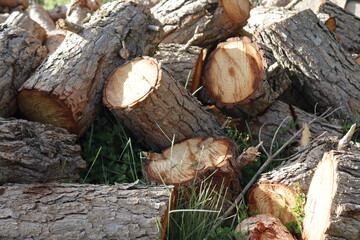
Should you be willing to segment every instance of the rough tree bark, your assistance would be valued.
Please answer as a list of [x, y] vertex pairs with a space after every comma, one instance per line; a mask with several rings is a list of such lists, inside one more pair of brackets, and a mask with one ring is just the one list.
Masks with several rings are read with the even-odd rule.
[[245, 25], [248, 18], [251, 4], [248, 0], [206, 0], [202, 1], [192, 0], [163, 0], [151, 9], [151, 11], [155, 18], [158, 19], [164, 32], [164, 36], [163, 43], [175, 43], [186, 44], [189, 40], [192, 45], [206, 47], [213, 44], [219, 40], [223, 40], [230, 36], [236, 30]]
[[80, 136], [91, 124], [95, 118], [98, 110], [101, 105], [101, 97], [104, 80], [110, 75], [114, 68], [124, 63], [126, 59], [119, 57], [119, 50], [123, 49], [122, 42], [126, 42], [126, 47], [129, 59], [142, 55], [151, 54], [157, 44], [157, 32], [150, 31], [147, 26], [156, 24], [148, 10], [128, 2], [112, 2], [105, 5], [94, 14], [79, 34], [69, 33], [60, 48], [44, 61], [40, 66], [21, 88], [19, 94], [19, 108], [28, 119], [45, 123], [50, 123], [68, 130]]
[[9, 26], [2, 24], [4, 25], [0, 25], [0, 117], [10, 117], [17, 109], [16, 93], [19, 88], [30, 75], [34, 69], [38, 66], [46, 55], [46, 49], [42, 46], [40, 41], [27, 31], [14, 26]]
[[76, 135], [69, 134], [65, 129], [57, 128], [51, 125], [47, 125], [34, 122], [29, 122], [25, 120], [7, 119], [0, 118], [0, 184], [9, 183], [41, 183], [58, 181], [59, 182], [67, 180], [72, 181], [79, 181], [81, 172], [86, 169], [86, 163], [81, 157], [81, 150], [80, 146], [75, 144], [76, 139]]
[[309, 189], [305, 211], [303, 238], [308, 240], [323, 239], [359, 239], [360, 235], [360, 221], [359, 217], [360, 209], [360, 198], [359, 200], [360, 191], [359, 187], [360, 177], [359, 171], [360, 167], [360, 156], [359, 151], [355, 152], [345, 152], [331, 151], [324, 154], [324, 157], [316, 169]]
[[157, 223], [157, 218], [166, 230], [167, 211], [169, 207], [171, 187], [154, 187], [126, 184], [118, 184], [113, 186], [97, 185], [53, 184], [42, 185], [14, 185], [0, 186], [0, 238], [11, 240], [36, 239], [86, 239], [90, 240], [105, 239], [148, 239], [155, 240], [161, 237]]
[[334, 36], [327, 27], [320, 23], [315, 14], [310, 10], [306, 10], [281, 22], [273, 24], [265, 28], [255, 36], [256, 41], [263, 43], [272, 50], [276, 59], [282, 66], [290, 71], [292, 81], [294, 85], [301, 89], [314, 106], [317, 102], [320, 110], [324, 110], [331, 106], [336, 108], [340, 106], [345, 117], [360, 116], [360, 104], [358, 96], [360, 89], [360, 68], [345, 49], [340, 45]]
[[155, 58], [145, 57], [134, 59], [116, 69], [110, 77], [104, 88], [104, 103], [112, 112], [117, 117], [122, 120], [135, 136], [146, 146], [155, 151], [159, 151], [172, 145], [172, 138], [175, 143], [192, 137], [224, 136], [224, 132], [221, 128], [220, 124], [213, 115], [205, 110], [189, 92], [169, 74], [169, 72], [158, 63]]

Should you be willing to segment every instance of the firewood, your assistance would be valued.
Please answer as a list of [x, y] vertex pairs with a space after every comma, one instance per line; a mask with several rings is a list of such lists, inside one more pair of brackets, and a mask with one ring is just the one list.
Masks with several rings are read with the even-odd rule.
[[145, 240], [150, 239], [164, 239], [162, 229], [165, 230], [167, 226], [167, 212], [172, 208], [170, 196], [171, 186], [166, 187], [155, 187], [130, 184], [103, 185], [73, 184], [39, 184], [19, 185], [12, 185], [0, 186], [0, 238], [9, 240], [32, 239], [130, 239], [137, 239]]
[[204, 76], [202, 80], [203, 89], [201, 92], [200, 98], [206, 102], [214, 103], [216, 106], [226, 112], [229, 116], [238, 117], [244, 115], [256, 116], [264, 112], [275, 99], [281, 95], [291, 83], [287, 74], [277, 63], [272, 55], [271, 50], [264, 47], [260, 49], [259, 45], [251, 41], [246, 37], [241, 38], [230, 38], [225, 42], [218, 44], [217, 48], [210, 55], [204, 69]]
[[27, 0], [0, 0], [0, 7], [8, 7], [13, 8], [19, 6], [19, 5], [23, 7], [23, 11], [24, 10], [29, 6], [29, 1]]
[[360, 176], [359, 172], [360, 166], [360, 153], [358, 148], [356, 152], [332, 151], [325, 153], [320, 163], [316, 169], [309, 190], [305, 207], [305, 216], [303, 224], [304, 229], [303, 234], [303, 239], [313, 240], [318, 239], [359, 239], [360, 233], [360, 222], [358, 215], [360, 206], [359, 191], [359, 186]]
[[181, 44], [160, 44], [159, 48], [153, 57], [158, 60], [161, 64], [171, 71], [171, 75], [184, 86], [187, 85], [190, 90], [194, 74], [198, 71], [202, 70], [196, 67], [196, 62], [199, 57], [200, 51], [201, 53], [201, 48], [194, 46], [192, 46], [187, 49], [183, 49], [185, 45]]
[[4, 14], [0, 14], [0, 23], [2, 23], [6, 21], [6, 20], [9, 16], [9, 14], [7, 13], [2, 13]]
[[1, 51], [0, 56], [0, 99], [0, 117], [8, 117], [17, 111], [17, 99], [16, 101], [17, 90], [28, 78], [34, 69], [39, 65], [46, 55], [46, 49], [42, 46], [41, 42], [26, 30], [13, 26], [2, 24], [0, 27], [0, 47]]
[[[140, 55], [152, 54], [157, 44], [157, 32], [148, 30], [148, 25], [154, 25], [153, 20], [148, 10], [126, 2], [112, 2], [105, 5], [92, 16], [89, 22], [84, 25], [84, 29], [79, 35], [70, 32], [58, 49], [48, 58], [39, 67], [20, 89], [18, 100], [20, 109], [28, 119], [45, 123], [50, 123], [66, 129], [72, 133], [76, 133], [79, 137], [92, 124], [101, 105], [101, 94], [103, 86], [105, 80], [116, 67], [124, 63], [126, 59], [119, 58], [119, 52], [122, 48], [122, 42], [126, 42], [126, 49], [128, 50], [130, 59]], [[114, 38], [114, 34], [119, 37]]]
[[69, 9], [70, 3], [69, 3], [65, 5], [58, 5], [56, 4], [54, 8], [48, 11], [48, 13], [52, 20], [55, 22], [61, 18], [64, 19], [66, 18], [66, 14], [68, 7]]
[[172, 139], [177, 142], [193, 137], [223, 136], [224, 132], [221, 128], [220, 124], [213, 115], [205, 110], [189, 92], [178, 82], [170, 75], [169, 71], [164, 68], [154, 58], [146, 57], [134, 59], [115, 70], [109, 78], [105, 86], [103, 96], [104, 104], [108, 107], [117, 118], [121, 119], [124, 123], [139, 140], [143, 144], [153, 150], [158, 151], [168, 147], [172, 145]]
[[9, 119], [0, 118], [0, 185], [6, 183], [38, 183], [69, 181], [79, 181], [80, 175], [86, 168], [86, 163], [81, 157], [81, 147], [75, 144], [76, 139], [76, 135], [69, 134], [65, 129], [57, 128], [51, 125], [47, 125], [34, 122], [30, 122], [25, 120]]
[[36, 37], [40, 42], [44, 42], [44, 41], [46, 37], [46, 32], [43, 27], [36, 22], [32, 20], [28, 14], [24, 12], [21, 12], [17, 11], [12, 13], [11, 13], [9, 17], [6, 19], [5, 24], [16, 26], [28, 31]]
[[210, 178], [212, 183], [219, 188], [222, 186], [228, 189], [229, 197], [237, 194], [240, 188], [236, 158], [237, 153], [236, 146], [231, 140], [224, 138], [220, 139], [208, 138], [192, 138], [178, 143], [162, 151], [162, 153], [143, 153], [148, 160], [144, 165], [144, 172], [147, 179], [159, 184], [169, 184], [177, 186], [188, 186], [200, 181]]
[[70, 22], [75, 24], [82, 25], [84, 19], [87, 18], [88, 14], [92, 13], [96, 10], [100, 8], [101, 4], [101, 0], [72, 0], [69, 7], [68, 7], [66, 15], [66, 20]]
[[47, 31], [45, 32], [50, 32], [56, 29], [55, 23], [53, 21], [50, 17], [47, 11], [42, 6], [38, 4], [35, 4], [30, 7], [29, 12], [30, 17], [39, 24]]
[[259, 32], [255, 36], [256, 41], [264, 44], [272, 50], [277, 61], [283, 66], [289, 70], [292, 76], [293, 84], [306, 96], [313, 106], [317, 103], [319, 111], [323, 111], [330, 106], [336, 108], [340, 107], [344, 117], [360, 116], [360, 104], [358, 96], [360, 89], [360, 68], [345, 49], [341, 47], [332, 33], [319, 21], [314, 13], [308, 9], [281, 22], [273, 24]]
[[253, 239], [270, 240], [278, 239], [285, 240], [296, 240], [287, 229], [281, 222], [279, 219], [269, 214], [259, 214], [252, 217], [246, 219], [239, 223], [235, 230], [235, 233], [240, 233], [245, 234], [245, 237], [236, 238], [239, 240], [249, 240]]
[[45, 45], [48, 51], [48, 55], [50, 55], [58, 48], [65, 38], [66, 37], [66, 33], [67, 31], [59, 29], [60, 30], [56, 30], [49, 32], [48, 31], [47, 37], [45, 43]]
[[164, 35], [163, 43], [171, 43], [188, 44], [205, 47], [209, 46], [220, 40], [226, 39], [236, 30], [245, 25], [248, 18], [251, 4], [248, 0], [206, 0], [202, 1], [192, 0], [163, 0], [151, 9], [151, 11], [155, 18], [160, 22]]

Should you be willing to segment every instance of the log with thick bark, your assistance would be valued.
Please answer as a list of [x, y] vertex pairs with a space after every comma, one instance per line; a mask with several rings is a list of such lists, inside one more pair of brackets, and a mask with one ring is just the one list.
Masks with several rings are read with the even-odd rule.
[[328, 14], [336, 19], [336, 29], [335, 34], [337, 38], [343, 47], [352, 53], [360, 53], [360, 18], [353, 15], [342, 8], [331, 2], [326, 2], [321, 5], [318, 12], [320, 13], [324, 13]]
[[[155, 187], [130, 184], [118, 184], [113, 186], [103, 185], [49, 184], [45, 185], [14, 185], [0, 186], [0, 238], [11, 240], [34, 239], [114, 239], [149, 239], [153, 240], [160, 239], [162, 234], [159, 229], [166, 229], [167, 212], [170, 206], [171, 187]], [[159, 227], [158, 223], [162, 224], [163, 228]]]
[[240, 186], [238, 176], [238, 169], [236, 161], [237, 153], [235, 142], [225, 138], [220, 139], [208, 138], [192, 138], [178, 143], [164, 150], [161, 154], [157, 153], [143, 153], [148, 160], [144, 165], [144, 173], [147, 179], [155, 182], [159, 184], [169, 184], [177, 186], [188, 186], [206, 179], [211, 179], [211, 183], [217, 186], [217, 189], [224, 187], [228, 189], [229, 197], [234, 197], [239, 192]]
[[179, 81], [182, 85], [191, 87], [192, 80], [195, 73], [201, 69], [196, 69], [196, 62], [198, 58], [201, 51], [201, 48], [194, 46], [184, 49], [184, 44], [160, 44], [158, 49], [156, 53], [153, 57], [158, 60], [161, 64], [171, 71], [171, 75], [173, 76], [175, 80]]
[[246, 36], [242, 38], [229, 38], [226, 42], [220, 43], [217, 47], [211, 54], [208, 61], [205, 66], [202, 81], [203, 88], [199, 97], [206, 102], [214, 103], [219, 108], [226, 112], [229, 115], [235, 117], [246, 115], [255, 116], [264, 112], [275, 99], [281, 95], [291, 83], [287, 75], [286, 71], [281, 68], [272, 55], [272, 51], [264, 46], [260, 48], [258, 44], [250, 41]]
[[9, 183], [30, 183], [61, 182], [66, 180], [71, 181], [78, 181], [82, 172], [86, 167], [86, 163], [81, 157], [81, 147], [75, 143], [76, 139], [76, 135], [70, 134], [64, 129], [53, 127], [55, 126], [31, 122], [25, 120], [9, 119], [0, 118], [0, 184]]
[[141, 57], [128, 62], [114, 71], [105, 85], [103, 97], [104, 104], [108, 107], [117, 118], [121, 119], [128, 128], [139, 140], [143, 144], [153, 150], [158, 151], [168, 147], [172, 145], [172, 138], [175, 143], [192, 137], [224, 136], [224, 132], [221, 128], [220, 124], [213, 115], [205, 110], [191, 94], [178, 82], [173, 78], [167, 70], [158, 63], [156, 59], [148, 57]]
[[347, 51], [340, 45], [335, 37], [326, 26], [322, 24], [311, 10], [305, 10], [281, 22], [273, 24], [265, 28], [255, 36], [256, 41], [262, 43], [271, 48], [276, 59], [282, 66], [290, 71], [291, 77], [294, 85], [300, 89], [314, 106], [317, 102], [321, 112], [331, 106], [336, 108], [341, 106], [344, 117], [360, 116], [360, 99], [357, 97], [360, 90], [360, 68]]
[[359, 152], [343, 152], [331, 151], [325, 153], [322, 160], [316, 169], [311, 183], [307, 198], [307, 202], [305, 206], [305, 216], [303, 224], [303, 239], [311, 240], [324, 239], [360, 239], [360, 221], [359, 217], [360, 211], [360, 190], [359, 186], [360, 182], [360, 156]]
[[185, 44], [189, 42], [192, 45], [207, 47], [217, 42], [217, 41], [226, 39], [236, 30], [245, 25], [248, 18], [251, 4], [248, 0], [206, 0], [202, 1], [192, 0], [163, 0], [151, 9], [151, 11], [155, 18], [159, 20], [165, 37], [162, 41], [164, 43], [176, 43]]
[[[296, 107], [277, 100], [267, 109], [265, 113], [257, 117], [250, 119], [249, 126], [254, 138], [259, 138], [259, 131], [262, 126], [260, 136], [262, 141], [264, 141], [264, 146], [268, 149], [270, 148], [272, 137], [273, 139], [275, 133], [282, 121], [284, 121], [278, 134], [276, 139], [275, 144], [283, 144], [289, 139], [301, 128], [303, 124], [308, 123], [319, 116], [317, 116], [306, 112]], [[309, 125], [309, 126], [312, 137], [315, 138], [326, 132], [325, 136], [341, 136], [343, 131], [341, 126], [334, 124], [323, 118], [319, 118]], [[295, 141], [300, 141], [300, 135]]]
[[66, 37], [60, 48], [47, 58], [21, 88], [18, 97], [20, 109], [28, 119], [45, 123], [51, 123], [57, 126], [62, 127], [80, 136], [92, 123], [101, 105], [101, 98], [104, 81], [116, 67], [124, 63], [125, 59], [119, 57], [119, 52], [123, 47], [121, 42], [126, 42], [126, 48], [129, 54], [129, 58], [149, 54], [157, 47], [157, 32], [149, 31], [148, 26], [155, 23], [149, 11], [130, 2], [112, 2], [105, 5], [92, 16], [88, 23], [84, 24], [84, 29], [79, 34], [71, 33]]
[[16, 97], [17, 91], [30, 75], [35, 68], [39, 65], [46, 55], [46, 50], [42, 45], [40, 41], [27, 31], [23, 29], [13, 26], [4, 25], [0, 25], [0, 117], [8, 117], [17, 111], [17, 104]]
[[9, 17], [7, 19], [4, 24], [7, 24], [12, 26], [16, 26], [28, 31], [36, 37], [40, 42], [44, 42], [44, 41], [46, 37], [46, 31], [37, 22], [33, 21], [27, 13], [23, 12], [16, 11], [12, 13], [11, 13]]
[[253, 240], [257, 239], [266, 240], [272, 240], [276, 239], [287, 240], [295, 240], [295, 239], [288, 230], [281, 222], [279, 219], [269, 214], [259, 214], [252, 217], [246, 219], [239, 223], [235, 230], [235, 233], [241, 233], [245, 235], [245, 237], [242, 236], [236, 239], [240, 240]]

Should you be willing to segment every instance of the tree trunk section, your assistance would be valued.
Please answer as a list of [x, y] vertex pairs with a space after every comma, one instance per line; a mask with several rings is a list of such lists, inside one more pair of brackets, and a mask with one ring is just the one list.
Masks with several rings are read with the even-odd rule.
[[129, 184], [118, 184], [113, 186], [103, 185], [50, 184], [45, 185], [16, 185], [0, 186], [0, 238], [12, 240], [35, 239], [87, 239], [91, 240], [100, 239], [161, 239], [161, 233], [157, 224], [157, 220], [166, 228], [167, 212], [169, 207], [171, 187], [151, 187]]
[[65, 129], [57, 128], [51, 125], [46, 125], [34, 122], [29, 122], [25, 120], [7, 119], [0, 118], [0, 184], [9, 183], [38, 183], [70, 181], [78, 181], [82, 172], [86, 167], [86, 163], [81, 157], [81, 147], [75, 144], [76, 139], [76, 135], [69, 134]]
[[359, 171], [360, 167], [360, 154], [359, 149], [355, 152], [342, 152], [332, 151], [325, 153], [320, 163], [316, 169], [310, 187], [305, 208], [305, 218], [303, 223], [304, 227], [303, 238], [308, 240], [323, 239], [359, 239], [360, 235], [360, 221], [359, 217], [360, 209], [359, 189], [360, 175]]
[[20, 87], [30, 75], [34, 69], [38, 66], [46, 55], [46, 49], [42, 46], [40, 41], [27, 31], [14, 26], [8, 26], [4, 24], [0, 26], [0, 69], [0, 117], [10, 117], [17, 109], [17, 101], [16, 99], [17, 91]]
[[270, 25], [257, 34], [256, 41], [263, 43], [272, 50], [276, 59], [282, 66], [290, 71], [293, 84], [304, 92], [313, 105], [317, 103], [320, 110], [324, 110], [330, 107], [340, 107], [345, 117], [360, 116], [360, 104], [358, 96], [360, 89], [360, 68], [345, 49], [340, 45], [334, 36], [327, 27], [320, 23], [315, 14], [311, 10], [306, 10], [281, 22]]
[[159, 151], [172, 145], [172, 139], [175, 143], [193, 137], [224, 136], [224, 132], [221, 128], [220, 124], [213, 115], [205, 110], [189, 92], [171, 76], [169, 72], [158, 63], [154, 58], [146, 57], [142, 57], [133, 60], [118, 68], [113, 72], [105, 86], [104, 91], [104, 103], [112, 112], [117, 118], [121, 119], [124, 123], [139, 140], [143, 144], [152, 150]]
[[45, 41], [46, 35], [46, 31], [36, 22], [31, 19], [27, 13], [21, 12], [16, 11], [16, 12], [11, 13], [9, 17], [6, 20], [4, 24], [7, 24], [12, 26], [16, 26], [28, 31], [36, 37], [41, 43]]
[[164, 35], [163, 43], [174, 43], [185, 44], [189, 42], [193, 45], [205, 47], [209, 46], [217, 42], [217, 41], [226, 39], [236, 30], [245, 25], [248, 18], [251, 4], [248, 0], [206, 0], [202, 1], [192, 0], [163, 0], [151, 9], [153, 15], [160, 22]]
[[50, 123], [68, 130], [81, 136], [92, 123], [101, 104], [102, 90], [104, 81], [116, 67], [124, 63], [126, 59], [120, 57], [119, 52], [122, 47], [122, 41], [126, 42], [126, 48], [129, 53], [129, 58], [149, 54], [156, 46], [156, 32], [148, 31], [148, 25], [154, 24], [149, 12], [143, 8], [127, 2], [113, 2], [105, 5], [91, 17], [90, 21], [84, 25], [84, 30], [78, 34], [71, 33], [67, 36], [59, 49], [43, 62], [37, 70], [21, 88], [19, 95], [19, 108], [28, 119], [45, 123]]
[[244, 237], [236, 238], [239, 240], [256, 240], [254, 239], [269, 240], [279, 239], [284, 240], [296, 240], [287, 229], [281, 222], [279, 219], [269, 214], [259, 214], [252, 217], [246, 219], [239, 223], [235, 230], [235, 233], [240, 233], [245, 234], [245, 239]]
[[180, 82], [183, 86], [187, 86], [186, 88], [190, 89], [192, 85], [193, 75], [200, 69], [196, 69], [196, 62], [198, 58], [201, 51], [201, 48], [194, 46], [190, 47], [187, 49], [182, 49], [186, 46], [182, 44], [160, 44], [158, 49], [156, 53], [153, 57], [169, 70], [174, 79]]
[[45, 29], [47, 33], [52, 32], [50, 31], [56, 30], [56, 28], [55, 24], [46, 10], [42, 6], [38, 4], [35, 4], [30, 7], [29, 12], [30, 17]]
[[205, 66], [202, 84], [204, 87], [199, 97], [206, 102], [213, 103], [224, 112], [233, 117], [240, 117], [245, 115], [254, 116], [261, 114], [270, 106], [274, 100], [282, 94], [291, 83], [285, 71], [281, 68], [272, 55], [271, 50], [263, 46], [259, 47], [259, 45], [251, 41], [246, 37], [241, 38], [229, 38], [226, 42], [220, 43], [217, 47], [211, 54], [208, 61]]

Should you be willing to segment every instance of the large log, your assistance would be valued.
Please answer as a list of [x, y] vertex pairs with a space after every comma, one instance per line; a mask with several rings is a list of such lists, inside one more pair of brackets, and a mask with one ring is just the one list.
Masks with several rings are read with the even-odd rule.
[[51, 125], [47, 125], [34, 122], [29, 122], [25, 120], [7, 119], [0, 118], [0, 185], [6, 183], [43, 183], [48, 182], [77, 181], [81, 178], [80, 174], [86, 169], [86, 163], [81, 157], [81, 147], [75, 144], [76, 139], [76, 135], [69, 134], [65, 129], [57, 128]]
[[14, 26], [9, 26], [4, 24], [0, 26], [0, 117], [10, 117], [17, 109], [17, 104], [16, 97], [17, 91], [20, 87], [30, 75], [34, 69], [38, 66], [46, 55], [46, 50], [42, 45], [40, 41], [27, 31]]
[[164, 36], [163, 43], [175, 43], [186, 44], [189, 40], [192, 45], [201, 46], [205, 47], [211, 45], [217, 41], [226, 39], [236, 30], [245, 25], [248, 18], [251, 4], [248, 0], [206, 0], [202, 1], [192, 0], [163, 0], [151, 9], [151, 11], [155, 18], [158, 19], [164, 32]]
[[172, 77], [166, 69], [153, 58], [147, 57], [133, 59], [114, 71], [107, 82], [104, 89], [104, 103], [112, 112], [117, 118], [121, 119], [124, 123], [139, 140], [144, 145], [155, 151], [159, 151], [172, 145], [172, 141], [177, 142], [193, 137], [224, 136], [224, 132], [221, 128], [220, 124], [213, 115], [205, 110], [189, 92], [178, 82]]
[[311, 10], [306, 10], [294, 16], [265, 28], [255, 36], [257, 42], [264, 43], [267, 47], [271, 48], [276, 59], [282, 66], [290, 71], [291, 76], [294, 85], [300, 89], [313, 105], [317, 103], [321, 112], [331, 106], [336, 108], [340, 107], [344, 117], [360, 116], [360, 102], [358, 96], [360, 89], [360, 68], [345, 49], [340, 45], [334, 35], [330, 32], [328, 28], [322, 24]]
[[[102, 90], [104, 81], [116, 67], [124, 63], [126, 59], [119, 57], [119, 51], [124, 48], [128, 51], [130, 59], [140, 55], [151, 54], [157, 44], [157, 33], [148, 29], [148, 25], [154, 25], [154, 21], [148, 10], [128, 2], [112, 2], [102, 6], [102, 8], [92, 15], [88, 23], [84, 24], [84, 29], [77, 34], [71, 33], [66, 37], [60, 48], [44, 61], [37, 70], [20, 89], [19, 96], [19, 108], [28, 119], [45, 123], [50, 123], [68, 130], [80, 136], [91, 124], [95, 118], [101, 103]], [[126, 41], [126, 47], [121, 44]]]
[[355, 152], [345, 152], [332, 151], [325, 153], [322, 160], [316, 169], [311, 183], [307, 198], [307, 202], [305, 206], [305, 218], [303, 224], [304, 228], [303, 239], [311, 240], [324, 239], [344, 239], [351, 240], [360, 238], [360, 221], [359, 217], [360, 211], [360, 191], [359, 187], [360, 179], [360, 156], [359, 151]]
[[[14, 185], [0, 186], [0, 238], [11, 240], [36, 239], [137, 239], [149, 240], [162, 239], [160, 229], [166, 229], [167, 223], [167, 218], [166, 214], [170, 208], [171, 187], [153, 187], [128, 184], [118, 184], [113, 186], [101, 185], [50, 184], [44, 185]], [[160, 223], [163, 227], [156, 225]]]

